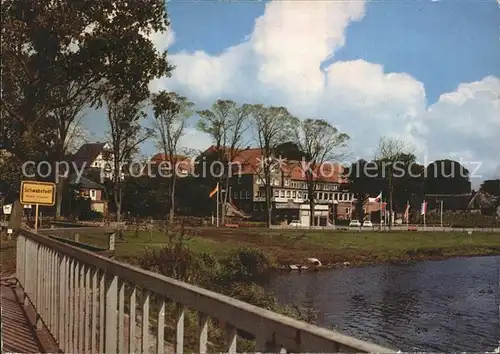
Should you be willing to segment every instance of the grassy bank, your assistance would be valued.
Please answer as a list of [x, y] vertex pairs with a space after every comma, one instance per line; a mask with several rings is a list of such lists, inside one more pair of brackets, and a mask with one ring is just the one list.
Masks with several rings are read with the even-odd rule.
[[[186, 236], [183, 243], [195, 253], [209, 253], [218, 258], [243, 247], [260, 249], [267, 257], [274, 259], [278, 265], [298, 264], [308, 257], [319, 258], [326, 266], [348, 261], [352, 265], [361, 265], [418, 260], [441, 259], [460, 256], [500, 255], [500, 235], [493, 233], [474, 233], [470, 235], [464, 232], [338, 232], [319, 230], [272, 230], [261, 228], [220, 229], [208, 228], [184, 229]], [[162, 232], [130, 231], [125, 233], [124, 240], [117, 240], [117, 257], [122, 258], [138, 257], [149, 250], [160, 249], [168, 243], [168, 237]], [[106, 240], [99, 235], [81, 235], [82, 242], [106, 246]]]

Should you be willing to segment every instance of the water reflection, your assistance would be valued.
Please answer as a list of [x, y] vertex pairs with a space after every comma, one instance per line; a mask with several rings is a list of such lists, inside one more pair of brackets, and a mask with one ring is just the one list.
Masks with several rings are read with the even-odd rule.
[[343, 333], [405, 351], [491, 351], [498, 346], [500, 335], [499, 320], [500, 290], [500, 257], [475, 257], [442, 261], [422, 262], [411, 265], [387, 265], [363, 268], [348, 268], [315, 273], [288, 273], [277, 276], [269, 285], [282, 303], [311, 306], [318, 314], [317, 319], [319, 325], [336, 329]]

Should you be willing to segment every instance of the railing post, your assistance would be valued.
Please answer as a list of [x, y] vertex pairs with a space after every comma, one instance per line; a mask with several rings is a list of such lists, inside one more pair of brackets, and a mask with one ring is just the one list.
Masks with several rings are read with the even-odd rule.
[[184, 319], [185, 315], [184, 306], [181, 304], [177, 304], [176, 307], [176, 327], [175, 348], [175, 353], [178, 354], [183, 354], [183, 350], [184, 330]]
[[99, 343], [98, 350], [100, 353], [104, 353], [104, 345], [105, 331], [104, 333], [105, 324], [104, 320], [105, 314], [105, 273], [101, 272], [100, 276], [99, 287]]
[[164, 353], [164, 345], [165, 347], [164, 341], [165, 319], [165, 301], [161, 301], [160, 309], [158, 313], [157, 330], [157, 354]]
[[60, 347], [64, 352], [65, 348], [65, 341], [64, 341], [66, 330], [66, 315], [67, 317], [66, 308], [66, 302], [67, 298], [66, 293], [66, 283], [67, 279], [66, 272], [66, 256], [61, 255], [59, 261], [59, 322], [58, 337], [56, 338]]
[[94, 268], [92, 271], [92, 288], [91, 292], [92, 298], [91, 323], [90, 340], [90, 352], [93, 353], [97, 352], [97, 320], [98, 304], [97, 300], [98, 284], [97, 286], [98, 269]]
[[[16, 248], [16, 276], [19, 281], [20, 282], [24, 281], [24, 273], [23, 269], [24, 267], [25, 245], [25, 237], [23, 236], [19, 233], [17, 237]], [[24, 287], [24, 284], [21, 285]]]
[[141, 353], [146, 354], [148, 353], [149, 343], [149, 292], [146, 291], [145, 297], [143, 301], [142, 312], [142, 332], [141, 349]]
[[106, 287], [106, 302], [105, 325], [105, 347], [104, 353], [109, 354], [113, 353], [117, 353], [117, 303], [118, 281], [118, 277], [113, 275]]
[[86, 300], [85, 291], [85, 266], [82, 264], [80, 267], [79, 296], [79, 322], [78, 345], [78, 352], [84, 352], [84, 344], [85, 324], [85, 320], [87, 316], [85, 310], [85, 304]]
[[90, 282], [91, 276], [91, 267], [87, 265], [85, 268], [85, 309], [84, 330], [85, 328], [84, 337], [84, 350], [83, 348], [84, 353], [88, 353], [90, 349], [90, 341], [91, 331], [90, 327], [91, 311], [90, 307], [91, 295], [92, 290]]
[[25, 247], [24, 268], [24, 272], [23, 283], [22, 285], [24, 289], [24, 304], [26, 307], [29, 303], [28, 298], [29, 295], [32, 295], [31, 290], [33, 286], [33, 279], [31, 278], [32, 274], [31, 264], [33, 261], [31, 251], [32, 247], [31, 246], [31, 242], [26, 238]]
[[231, 325], [229, 325], [227, 329], [227, 338], [228, 354], [233, 354], [237, 353], [237, 328]]
[[135, 353], [136, 346], [135, 345], [136, 337], [135, 339], [136, 321], [136, 288], [133, 284], [132, 287], [132, 291], [130, 295], [129, 302], [129, 353]]
[[125, 338], [124, 323], [125, 301], [125, 283], [121, 282], [119, 287], [118, 298], [118, 351], [120, 354], [125, 352]]
[[207, 353], [208, 330], [208, 317], [206, 314], [200, 313], [198, 315], [198, 330], [199, 344], [199, 348], [198, 353], [203, 354]]
[[42, 287], [44, 282], [42, 278], [44, 276], [43, 265], [43, 255], [41, 249], [41, 247], [38, 243], [36, 246], [36, 266], [34, 272], [34, 278], [35, 290], [31, 296], [31, 300], [34, 305], [36, 313], [36, 319], [37, 329], [41, 329], [39, 321], [40, 316], [39, 312], [43, 312], [41, 297], [42, 291], [43, 293]]
[[76, 270], [75, 272], [76, 264], [75, 260], [70, 260], [69, 281], [69, 321], [68, 326], [69, 324], [68, 336], [67, 338], [69, 351], [73, 353], [75, 352], [74, 342], [74, 338], [75, 310], [74, 312], [75, 304], [75, 278]]

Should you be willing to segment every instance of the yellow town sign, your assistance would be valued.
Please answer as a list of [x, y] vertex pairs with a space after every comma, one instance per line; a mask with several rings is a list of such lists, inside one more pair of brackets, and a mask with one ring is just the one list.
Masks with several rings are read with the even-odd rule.
[[53, 183], [32, 181], [22, 181], [21, 186], [21, 204], [31, 204], [49, 206], [53, 206], [55, 203], [55, 184]]

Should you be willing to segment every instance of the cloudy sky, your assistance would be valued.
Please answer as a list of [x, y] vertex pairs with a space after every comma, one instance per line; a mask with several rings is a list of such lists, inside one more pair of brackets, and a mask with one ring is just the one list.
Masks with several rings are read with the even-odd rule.
[[[480, 169], [475, 173], [485, 178], [500, 177], [500, 8], [496, 0], [348, 1], [302, 1], [296, 0], [232, 2], [172, 0], [166, 3], [171, 22], [170, 33], [157, 34], [152, 38], [159, 49], [168, 48], [170, 61], [177, 66], [171, 78], [163, 78], [150, 83], [151, 91], [163, 89], [181, 92], [203, 109], [219, 98], [242, 102], [284, 106], [301, 118], [324, 118], [351, 136], [350, 147], [353, 160], [359, 157], [372, 158], [380, 136], [401, 137], [413, 145], [422, 164], [438, 158], [452, 158], [463, 162], [472, 172], [480, 162]], [[192, 127], [183, 139], [185, 145], [200, 149], [209, 145], [212, 141]], [[97, 136], [105, 129], [98, 113], [87, 122]], [[149, 156], [155, 151], [154, 144], [146, 144], [143, 152]]]

